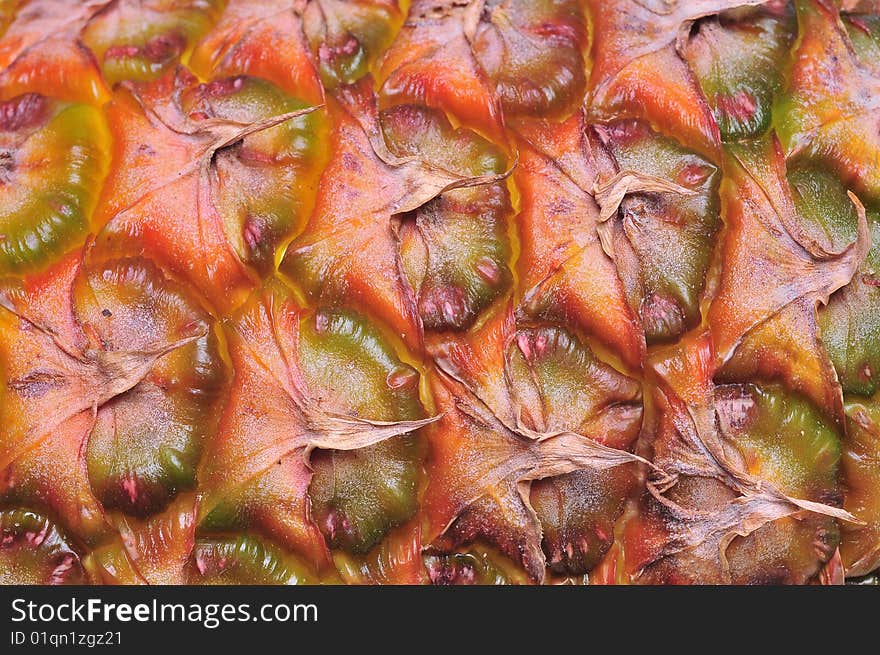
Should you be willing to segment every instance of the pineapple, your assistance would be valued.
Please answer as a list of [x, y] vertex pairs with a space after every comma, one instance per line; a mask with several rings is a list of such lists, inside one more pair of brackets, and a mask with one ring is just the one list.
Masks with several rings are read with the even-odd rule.
[[872, 1], [792, 0], [0, 0], [0, 582], [35, 584], [782, 584], [871, 583], [880, 564], [880, 126], [880, 5]]

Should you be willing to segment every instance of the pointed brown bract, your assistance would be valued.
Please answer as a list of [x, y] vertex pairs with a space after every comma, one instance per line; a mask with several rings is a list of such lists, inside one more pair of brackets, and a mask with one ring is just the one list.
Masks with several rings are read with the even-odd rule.
[[[617, 468], [640, 460], [626, 450], [636, 438], [641, 420], [640, 385], [600, 361], [572, 334], [555, 326], [516, 327], [510, 305], [487, 320], [474, 334], [430, 346], [438, 368], [431, 381], [437, 408], [444, 412], [440, 421], [429, 429], [431, 444], [426, 509], [430, 527], [426, 540], [432, 552], [448, 552], [475, 542], [487, 542], [524, 567], [531, 581], [543, 581], [547, 559], [554, 570], [581, 574], [594, 565], [611, 543], [611, 534], [628, 487], [627, 478], [615, 478]], [[548, 528], [542, 539], [542, 523]]]
[[[226, 325], [235, 378], [218, 434], [205, 459], [199, 476], [205, 493], [200, 507], [200, 525], [205, 531], [255, 529], [304, 557], [320, 570], [330, 565], [326, 541], [366, 550], [382, 537], [388, 526], [370, 524], [375, 518], [359, 504], [383, 506], [393, 516], [401, 494], [414, 493], [414, 487], [401, 480], [401, 489], [394, 487], [401, 476], [411, 476], [415, 458], [405, 444], [380, 444], [385, 440], [414, 431], [433, 419], [399, 420], [405, 401], [413, 414], [420, 407], [412, 385], [396, 384], [404, 372], [417, 381], [417, 373], [399, 364], [397, 377], [387, 370], [376, 380], [383, 362], [369, 359], [371, 353], [390, 367], [389, 354], [376, 351], [375, 333], [363, 334], [347, 315], [320, 312], [307, 319], [282, 283], [274, 279], [256, 293]], [[347, 356], [351, 366], [342, 369], [333, 360]], [[358, 451], [361, 461], [350, 462], [345, 451]], [[308, 496], [314, 469], [317, 473], [313, 497]], [[371, 378], [378, 386], [375, 391], [366, 385]], [[323, 515], [313, 522], [313, 507]], [[312, 455], [314, 448], [330, 451]], [[384, 410], [375, 406], [384, 400]]]
[[[303, 286], [310, 297], [321, 302], [336, 300], [350, 301], [386, 323], [411, 346], [419, 348], [421, 328], [413, 295], [400, 270], [397, 240], [391, 220], [394, 215], [415, 210], [446, 191], [496, 182], [505, 174], [472, 174], [468, 171], [452, 171], [444, 169], [441, 162], [426, 161], [417, 155], [398, 156], [389, 151], [381, 131], [370, 79], [341, 90], [331, 113], [334, 127], [331, 139], [335, 146], [330, 162], [324, 172], [315, 210], [305, 231], [289, 247], [281, 265], [281, 271]], [[360, 256], [369, 251], [370, 257]]]
[[801, 37], [796, 49], [787, 87], [777, 102], [778, 129], [787, 157], [804, 156], [816, 158], [836, 171], [852, 190], [874, 203], [880, 201], [880, 171], [877, 164], [880, 153], [880, 120], [878, 114], [880, 91], [880, 65], [874, 56], [859, 57], [835, 8], [829, 0], [798, 0], [796, 4]]
[[864, 210], [856, 198], [852, 197], [858, 211], [858, 235], [855, 242], [839, 248], [797, 213], [785, 175], [785, 164], [776, 139], [736, 147], [726, 162], [727, 177], [722, 185], [724, 231], [720, 283], [707, 315], [719, 365], [725, 364], [722, 377], [739, 381], [757, 378], [783, 381], [791, 388], [805, 394], [837, 420], [842, 420], [842, 398], [834, 369], [817, 335], [816, 308], [819, 303], [827, 303], [831, 293], [848, 283], [867, 253], [869, 238]]
[[313, 105], [322, 104], [324, 93], [317, 71], [311, 59], [302, 31], [302, 21], [297, 3], [290, 0], [232, 0], [227, 3], [221, 18], [205, 38], [201, 40], [190, 58], [189, 66], [203, 78], [246, 74], [268, 80], [289, 94]]
[[653, 445], [653, 460], [667, 475], [649, 482], [650, 493], [643, 498], [640, 513], [626, 527], [623, 538], [627, 572], [632, 580], [650, 583], [803, 583], [811, 579], [832, 555], [838, 539], [836, 521], [858, 521], [841, 508], [837, 474], [841, 446], [835, 428], [805, 400], [772, 386], [738, 385], [715, 385], [712, 380], [714, 356], [708, 334], [697, 334], [659, 352], [652, 358], [652, 384], [656, 385], [657, 420]]
[[90, 0], [72, 5], [65, 0], [28, 0], [22, 3], [0, 42], [0, 98], [5, 99], [27, 92], [36, 92], [74, 102], [104, 103], [108, 96], [108, 87], [91, 53], [80, 40], [81, 31], [93, 16], [109, 4], [110, 0]]
[[[240, 303], [254, 283], [255, 273], [248, 264], [264, 269], [274, 263], [274, 245], [292, 228], [276, 225], [290, 217], [286, 212], [275, 221], [272, 208], [262, 207], [271, 195], [290, 185], [290, 169], [280, 167], [274, 172], [248, 156], [265, 148], [268, 129], [276, 128], [275, 139], [293, 138], [285, 130], [297, 130], [309, 136], [308, 123], [287, 123], [314, 110], [275, 95], [269, 86], [243, 77], [229, 78], [202, 85], [185, 69], [179, 68], [149, 85], [126, 85], [118, 89], [107, 111], [111, 131], [115, 137], [113, 167], [97, 211], [99, 224], [107, 223], [98, 239], [102, 243], [130, 242], [139, 245], [190, 281], [221, 311]], [[225, 188], [244, 181], [253, 191], [245, 200]], [[282, 155], [285, 147], [295, 161], [308, 153], [297, 153], [290, 143], [280, 145]], [[235, 98], [243, 99], [242, 106], [236, 106]]]
[[545, 122], [527, 123], [518, 128], [522, 136], [518, 144], [520, 160], [513, 176], [521, 195], [518, 221], [521, 232], [520, 279], [524, 291], [520, 310], [528, 314], [571, 323], [597, 338], [610, 348], [634, 371], [641, 368], [645, 347], [640, 323], [627, 303], [626, 294], [615, 261], [603, 251], [599, 233], [599, 208], [591, 194], [597, 178], [600, 153], [596, 153], [588, 138], [582, 115], [577, 115], [560, 124]]

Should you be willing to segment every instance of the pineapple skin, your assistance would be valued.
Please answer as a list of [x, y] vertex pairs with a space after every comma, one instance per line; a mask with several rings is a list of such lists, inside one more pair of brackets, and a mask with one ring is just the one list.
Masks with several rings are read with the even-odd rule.
[[678, 0], [0, 0], [0, 584], [875, 584], [880, 563], [880, 63], [880, 3], [821, 0]]

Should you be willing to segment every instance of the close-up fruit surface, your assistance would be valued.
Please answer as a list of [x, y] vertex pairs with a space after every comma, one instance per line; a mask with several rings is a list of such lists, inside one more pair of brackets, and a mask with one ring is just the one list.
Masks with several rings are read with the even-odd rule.
[[0, 0], [0, 584], [876, 584], [880, 545], [880, 2], [822, 0]]

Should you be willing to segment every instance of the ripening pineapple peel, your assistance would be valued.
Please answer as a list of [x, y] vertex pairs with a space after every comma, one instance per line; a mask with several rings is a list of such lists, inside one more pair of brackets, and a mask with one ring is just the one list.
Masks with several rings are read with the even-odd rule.
[[0, 0], [0, 583], [179, 584], [490, 584], [583, 582], [606, 584], [828, 584], [871, 575], [880, 561], [880, 4], [869, 1], [441, 0]]

